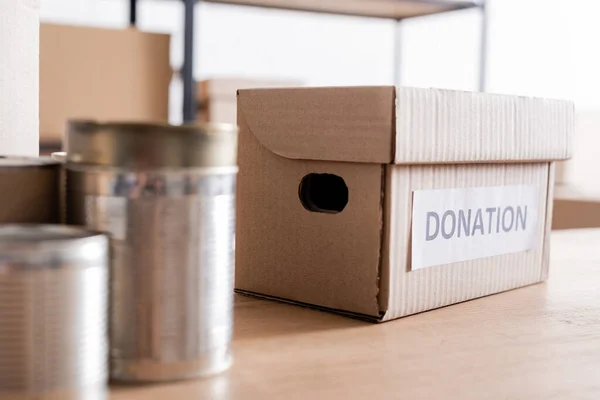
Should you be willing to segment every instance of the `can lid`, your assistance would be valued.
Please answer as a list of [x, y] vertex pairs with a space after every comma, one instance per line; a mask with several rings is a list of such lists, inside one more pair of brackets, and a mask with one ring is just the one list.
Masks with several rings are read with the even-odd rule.
[[0, 248], [9, 243], [38, 242], [47, 241], [67, 240], [84, 238], [101, 235], [102, 233], [95, 232], [76, 227], [68, 226], [45, 224], [8, 224], [4, 225], [0, 225]]
[[[106, 234], [87, 230], [83, 228], [59, 225], [39, 224], [8, 224], [0, 226], [0, 272], [5, 268], [15, 268], [15, 264], [21, 267], [45, 267], [52, 268], [61, 267], [55, 262], [70, 261], [77, 261], [106, 262], [108, 251], [108, 239]], [[69, 266], [68, 263], [62, 266]]]
[[66, 161], [67, 155], [66, 157], [66, 152], [60, 151], [62, 152], [53, 152], [51, 153], [51, 157], [52, 159], [57, 161], [62, 162]]
[[56, 166], [60, 164], [59, 162], [49, 157], [31, 157], [9, 156], [0, 156], [0, 168], [32, 168], [47, 167]]
[[135, 168], [161, 168], [231, 166], [237, 165], [237, 127], [229, 124], [207, 124], [183, 126], [175, 126], [167, 124], [135, 123], [102, 123], [86, 120], [74, 120], [69, 122], [66, 142], [67, 162], [90, 165]]

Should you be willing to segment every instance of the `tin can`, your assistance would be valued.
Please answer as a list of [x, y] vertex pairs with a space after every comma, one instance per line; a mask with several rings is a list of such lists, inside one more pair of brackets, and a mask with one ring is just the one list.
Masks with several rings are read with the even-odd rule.
[[1, 225], [0, 230], [0, 399], [21, 400], [101, 400], [107, 397], [108, 361], [107, 309], [108, 305], [108, 238], [103, 234], [89, 232], [78, 228], [54, 225]]
[[226, 369], [231, 363], [230, 346], [232, 331], [235, 198], [235, 187], [237, 171], [237, 128], [229, 125], [208, 125], [189, 127], [143, 124], [104, 124], [81, 121], [70, 123], [67, 138], [67, 222], [110, 233], [112, 249], [111, 310], [110, 321], [111, 329], [110, 362], [112, 379], [126, 381], [165, 381], [214, 374]]
[[61, 164], [60, 170], [59, 187], [59, 198], [60, 220], [61, 223], [66, 223], [66, 186], [66, 177], [64, 169], [62, 165], [66, 160], [66, 152], [55, 152], [51, 153], [50, 157]]
[[0, 196], [0, 223], [35, 223], [48, 224], [60, 222], [60, 200], [59, 187], [61, 168], [61, 163], [48, 157], [0, 157], [0, 193], [9, 194]]
[[61, 151], [59, 152], [53, 152], [51, 153], [51, 157], [52, 159], [57, 161], [62, 162], [66, 161], [66, 152]]

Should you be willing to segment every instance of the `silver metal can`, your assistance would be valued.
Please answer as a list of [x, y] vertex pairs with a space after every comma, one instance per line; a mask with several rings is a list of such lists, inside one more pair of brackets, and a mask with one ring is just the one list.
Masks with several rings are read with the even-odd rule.
[[53, 225], [1, 225], [0, 230], [0, 400], [101, 400], [107, 398], [108, 362], [108, 258], [109, 244], [106, 235], [72, 227]]
[[112, 254], [110, 355], [111, 377], [116, 380], [133, 381], [166, 381], [214, 374], [227, 369], [231, 362], [230, 346], [232, 331], [235, 200], [235, 187], [237, 171], [237, 128], [229, 125], [206, 125], [193, 127], [141, 124], [103, 124], [83, 121], [70, 123], [67, 139], [67, 222], [111, 233]]
[[66, 160], [66, 152], [61, 151], [59, 152], [52, 152], [51, 154], [51, 158], [54, 160], [61, 162], [65, 162]]
[[50, 157], [61, 164], [60, 172], [59, 189], [60, 213], [60, 223], [66, 223], [66, 200], [65, 196], [66, 186], [66, 177], [64, 169], [62, 166], [66, 161], [66, 152], [53, 152]]

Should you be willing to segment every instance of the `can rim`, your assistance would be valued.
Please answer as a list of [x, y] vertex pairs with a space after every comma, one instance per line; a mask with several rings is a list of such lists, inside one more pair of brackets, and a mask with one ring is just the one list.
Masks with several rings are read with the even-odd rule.
[[44, 224], [9, 224], [0, 226], [0, 275], [5, 274], [22, 273], [30, 270], [49, 269], [53, 270], [69, 268], [108, 267], [109, 239], [107, 234], [88, 230], [81, 227]]
[[148, 122], [126, 121], [118, 121], [103, 122], [90, 119], [72, 119], [68, 121], [70, 126], [83, 128], [87, 127], [94, 128], [102, 128], [111, 130], [122, 129], [133, 129], [131, 130], [160, 128], [169, 129], [176, 129], [183, 132], [193, 133], [212, 134], [228, 132], [233, 133], [237, 133], [238, 127], [234, 124], [215, 122], [209, 122], [198, 124], [191, 124], [175, 125], [164, 122]]
[[52, 152], [50, 157], [55, 161], [62, 163], [67, 159], [67, 153], [64, 151], [60, 151], [56, 152]]
[[61, 164], [60, 162], [50, 157], [38, 157], [16, 156], [0, 156], [0, 168], [38, 168], [53, 167]]
[[237, 136], [238, 129], [236, 125], [221, 123], [193, 124], [177, 126], [162, 122], [157, 123], [139, 122], [98, 122], [91, 120], [69, 120], [66, 138], [66, 162], [71, 163], [145, 169], [149, 168], [178, 167], [186, 168], [191, 167], [230, 166], [237, 165]]
[[0, 248], [7, 246], [18, 244], [33, 243], [46, 243], [50, 242], [54, 243], [62, 241], [72, 241], [83, 240], [95, 237], [106, 236], [105, 233], [90, 230], [79, 227], [55, 224], [2, 224], [0, 227]]

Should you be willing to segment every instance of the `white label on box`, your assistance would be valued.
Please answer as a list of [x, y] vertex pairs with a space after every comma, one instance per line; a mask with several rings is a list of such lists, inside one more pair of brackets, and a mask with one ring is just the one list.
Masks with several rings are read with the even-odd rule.
[[413, 198], [412, 227], [412, 270], [505, 254], [531, 250], [536, 247], [539, 212], [539, 187], [532, 185], [503, 186], [414, 191]]

